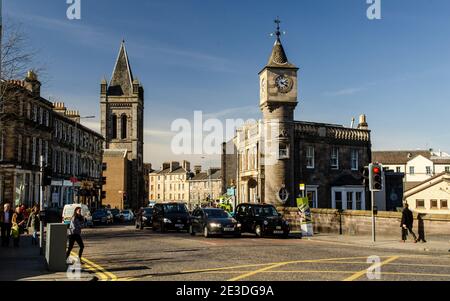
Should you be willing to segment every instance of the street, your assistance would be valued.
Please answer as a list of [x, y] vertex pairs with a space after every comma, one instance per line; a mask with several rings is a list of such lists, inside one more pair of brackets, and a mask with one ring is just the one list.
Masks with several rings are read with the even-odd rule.
[[[85, 230], [83, 235], [86, 247], [84, 256], [85, 262], [84, 269], [96, 274], [98, 280], [139, 281], [293, 281], [317, 280], [322, 281], [368, 281], [367, 269], [374, 264], [381, 269], [381, 275], [371, 275], [383, 281], [450, 281], [450, 257], [448, 253], [440, 252], [419, 252], [415, 251], [377, 248], [377, 249], [311, 239], [290, 238], [286, 239], [268, 238], [258, 239], [252, 235], [245, 235], [241, 238], [214, 238], [206, 239], [199, 235], [194, 237], [184, 233], [169, 233], [163, 234], [147, 229], [140, 231], [129, 225], [118, 225], [111, 227], [100, 227]], [[368, 261], [369, 256], [379, 256], [379, 263], [375, 261]]]

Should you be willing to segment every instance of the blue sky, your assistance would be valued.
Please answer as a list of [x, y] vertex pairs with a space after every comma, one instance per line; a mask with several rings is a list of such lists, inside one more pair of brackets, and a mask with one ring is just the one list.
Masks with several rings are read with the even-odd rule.
[[[350, 125], [351, 118], [366, 113], [373, 133], [373, 148], [377, 150], [431, 148], [450, 151], [450, 131], [446, 129], [450, 108], [450, 0], [382, 0], [382, 20], [370, 21], [366, 18], [367, 0], [286, 0], [282, 2], [270, 0], [150, 0], [82, 0], [82, 20], [71, 21], [66, 18], [66, 0], [4, 0], [4, 19], [22, 23], [32, 46], [40, 51], [37, 60], [46, 66], [48, 77], [43, 88], [43, 94], [65, 102], [67, 106], [77, 108], [84, 114], [99, 116], [99, 84], [102, 77], [110, 78], [121, 40], [125, 38], [134, 75], [140, 79], [145, 88], [146, 105], [145, 112], [146, 146], [145, 160], [159, 166], [162, 161], [175, 158], [170, 153], [170, 124], [176, 118], [192, 119], [194, 110], [201, 110], [206, 114], [223, 118], [259, 118], [258, 103], [259, 83], [257, 74], [266, 63], [273, 44], [273, 38], [268, 35], [274, 30], [273, 20], [277, 15], [283, 20], [282, 27], [287, 33], [282, 39], [290, 61], [300, 67], [300, 102], [296, 112], [296, 119]], [[199, 158], [187, 158], [195, 162]]]

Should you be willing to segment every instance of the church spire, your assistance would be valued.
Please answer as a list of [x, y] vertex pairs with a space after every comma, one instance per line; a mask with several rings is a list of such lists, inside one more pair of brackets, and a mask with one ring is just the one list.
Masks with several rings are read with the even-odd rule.
[[280, 31], [280, 24], [281, 22], [278, 16], [277, 19], [274, 21], [276, 25], [276, 29], [275, 33], [271, 34], [276, 36], [276, 40], [273, 47], [267, 66], [268, 67], [275, 67], [292, 68], [296, 68], [293, 64], [289, 63], [286, 53], [283, 46], [281, 42], [281, 35], [285, 33]]
[[117, 59], [115, 65], [110, 83], [109, 90], [109, 95], [115, 95], [119, 96], [124, 95], [128, 95], [132, 94], [133, 90], [133, 82], [134, 80], [129, 61], [128, 56], [125, 45], [125, 41], [122, 41]]

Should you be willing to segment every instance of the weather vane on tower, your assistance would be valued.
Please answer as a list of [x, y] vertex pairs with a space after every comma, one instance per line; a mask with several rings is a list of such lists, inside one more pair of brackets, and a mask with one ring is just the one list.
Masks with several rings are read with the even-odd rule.
[[280, 27], [281, 21], [278, 15], [277, 17], [274, 21], [274, 22], [276, 25], [276, 30], [275, 32], [270, 34], [270, 36], [275, 36], [275, 35], [277, 36], [277, 40], [279, 40], [281, 35], [285, 35], [287, 33], [284, 31], [280, 31]]

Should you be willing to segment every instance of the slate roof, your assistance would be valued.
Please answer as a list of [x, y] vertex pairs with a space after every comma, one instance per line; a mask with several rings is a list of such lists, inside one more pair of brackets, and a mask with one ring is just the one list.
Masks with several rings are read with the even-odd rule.
[[418, 156], [422, 156], [428, 159], [431, 159], [431, 155], [430, 151], [422, 150], [416, 150], [412, 151], [376, 151], [372, 152], [373, 161], [378, 162], [384, 164], [404, 164]]
[[109, 95], [116, 96], [128, 95], [132, 94], [133, 88], [133, 82], [134, 80], [129, 61], [128, 56], [124, 42], [122, 42], [116, 62], [113, 72], [108, 91]]

